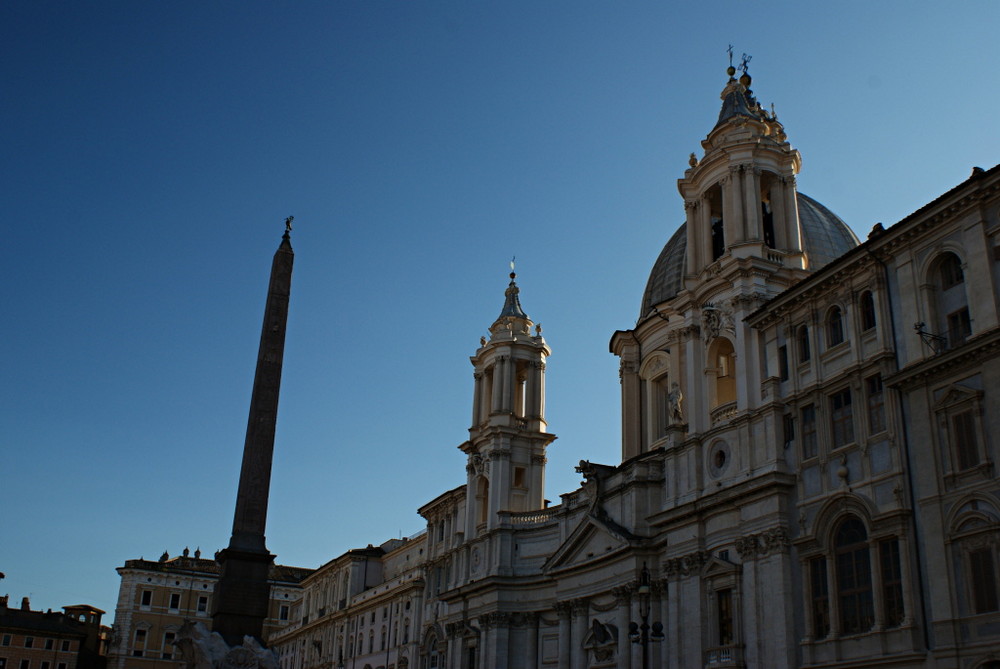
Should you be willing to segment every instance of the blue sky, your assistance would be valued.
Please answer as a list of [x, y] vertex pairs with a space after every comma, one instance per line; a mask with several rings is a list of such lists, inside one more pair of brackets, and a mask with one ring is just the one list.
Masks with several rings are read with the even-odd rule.
[[843, 217], [863, 239], [876, 220], [891, 224], [966, 178], [974, 164], [990, 168], [1000, 154], [995, 34], [1000, 8], [995, 2], [769, 3], [705, 3], [519, 2], [78, 3], [13, 1], [0, 4], [0, 64], [5, 261], [0, 266], [6, 321], [0, 393], [0, 572], [0, 593], [31, 597], [35, 609], [87, 602], [113, 612], [123, 561], [200, 546], [208, 555], [228, 543], [270, 260], [288, 215], [294, 215], [296, 257], [268, 525], [268, 546], [281, 563], [315, 567], [346, 550], [421, 530], [416, 507], [464, 481], [463, 443], [471, 414], [471, 354], [502, 306], [508, 260], [516, 254], [523, 307], [542, 326], [552, 350], [547, 377], [549, 426], [559, 439], [550, 447], [546, 496], [553, 501], [579, 483], [573, 467], [581, 458], [613, 464], [620, 460], [618, 363], [606, 347], [613, 331], [633, 326], [649, 268], [684, 214], [675, 183], [717, 117], [729, 43], [750, 55], [755, 94], [775, 109], [804, 160], [798, 187]]

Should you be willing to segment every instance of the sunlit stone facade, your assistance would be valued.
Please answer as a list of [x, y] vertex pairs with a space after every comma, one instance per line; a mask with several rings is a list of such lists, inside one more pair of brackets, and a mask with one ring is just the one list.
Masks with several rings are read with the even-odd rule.
[[544, 385], [549, 347], [521, 307], [513, 273], [501, 313], [472, 357], [475, 378], [465, 483], [419, 508], [428, 529], [415, 538], [346, 553], [307, 578], [293, 624], [270, 639], [285, 669], [419, 667], [423, 669], [657, 667], [921, 667], [981, 669], [1000, 666], [1000, 491], [995, 463], [1000, 421], [1000, 168], [981, 171], [891, 227], [876, 226], [863, 244], [831, 211], [796, 190], [800, 159], [776, 117], [756, 104], [749, 75], [730, 71], [718, 120], [678, 182], [687, 218], [653, 266], [635, 327], [613, 333], [609, 348], [620, 360], [622, 455], [620, 463], [579, 463], [585, 483], [546, 508], [543, 488], [547, 432]]

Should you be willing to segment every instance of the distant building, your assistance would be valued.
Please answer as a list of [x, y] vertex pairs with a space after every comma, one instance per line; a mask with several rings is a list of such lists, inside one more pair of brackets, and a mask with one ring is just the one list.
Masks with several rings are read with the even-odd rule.
[[63, 607], [63, 612], [42, 611], [32, 611], [27, 597], [23, 598], [20, 609], [9, 608], [7, 595], [0, 598], [0, 669], [104, 669], [106, 664], [105, 647], [109, 628], [100, 624], [104, 611], [88, 605], [76, 605]]
[[[213, 560], [203, 558], [197, 549], [192, 556], [187, 548], [181, 556], [171, 558], [165, 552], [158, 561], [143, 560], [127, 560], [124, 566], [117, 569], [121, 579], [108, 664], [109, 669], [175, 669], [183, 664], [173, 644], [179, 629], [187, 620], [204, 622], [211, 629], [211, 608], [215, 585], [219, 577], [219, 565]], [[265, 623], [265, 634], [272, 634], [288, 624], [293, 603], [301, 598], [300, 583], [313, 570], [274, 564], [271, 569], [271, 598], [269, 615]], [[50, 669], [34, 667], [30, 669]]]
[[[621, 460], [613, 464], [579, 463], [584, 483], [550, 508], [543, 499], [546, 449], [553, 440], [545, 420], [546, 341], [522, 309], [513, 272], [501, 313], [473, 353], [472, 411], [463, 484], [419, 508], [428, 528], [417, 538], [341, 555], [303, 581], [303, 595], [289, 626], [270, 637], [284, 669], [513, 669], [874, 667], [998, 669], [1000, 660], [1000, 167], [982, 170], [889, 228], [877, 224], [863, 244], [828, 208], [796, 190], [801, 160], [773, 111], [763, 109], [750, 90], [751, 76], [730, 67], [718, 120], [677, 180], [686, 216], [653, 265], [634, 327], [613, 333], [609, 347], [620, 363], [621, 415]], [[886, 179], [906, 178], [904, 166]]]

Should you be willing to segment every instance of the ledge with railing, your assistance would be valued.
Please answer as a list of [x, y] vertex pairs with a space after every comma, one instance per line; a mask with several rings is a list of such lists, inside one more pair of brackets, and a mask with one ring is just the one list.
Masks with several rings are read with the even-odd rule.
[[715, 669], [743, 667], [742, 654], [740, 646], [734, 645], [721, 646], [708, 648], [705, 654], [705, 667]]
[[554, 519], [560, 508], [559, 505], [543, 509], [531, 511], [517, 512], [501, 512], [507, 519], [510, 524], [519, 526], [541, 524], [546, 523]]
[[710, 417], [712, 427], [729, 421], [738, 414], [736, 401], [732, 401], [721, 405], [711, 410]]

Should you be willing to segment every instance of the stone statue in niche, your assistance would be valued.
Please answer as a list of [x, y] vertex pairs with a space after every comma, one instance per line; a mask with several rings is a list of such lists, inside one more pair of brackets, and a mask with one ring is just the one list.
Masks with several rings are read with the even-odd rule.
[[677, 381], [672, 383], [670, 391], [667, 398], [668, 406], [668, 415], [670, 424], [681, 424], [684, 422], [683, 409], [683, 394]]

